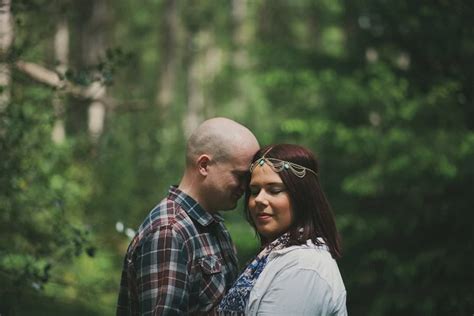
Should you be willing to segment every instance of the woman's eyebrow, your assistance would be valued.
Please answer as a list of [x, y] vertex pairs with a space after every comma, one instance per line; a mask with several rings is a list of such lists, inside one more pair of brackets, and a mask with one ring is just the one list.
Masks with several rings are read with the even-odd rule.
[[270, 183], [266, 183], [262, 185], [253, 183], [250, 183], [249, 186], [252, 187], [269, 186], [285, 186], [284, 183], [280, 182], [272, 182]]

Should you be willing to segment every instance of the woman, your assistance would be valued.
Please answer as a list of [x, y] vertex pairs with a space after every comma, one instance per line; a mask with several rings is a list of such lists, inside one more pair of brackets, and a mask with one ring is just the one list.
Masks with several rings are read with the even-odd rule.
[[255, 155], [250, 169], [251, 179], [246, 195], [246, 213], [247, 219], [257, 232], [262, 244], [262, 250], [246, 268], [220, 303], [218, 312], [224, 315], [346, 315], [346, 291], [335, 260], [341, 256], [341, 248], [332, 211], [320, 185], [318, 164], [312, 153], [304, 147], [286, 144], [278, 144], [260, 149]]

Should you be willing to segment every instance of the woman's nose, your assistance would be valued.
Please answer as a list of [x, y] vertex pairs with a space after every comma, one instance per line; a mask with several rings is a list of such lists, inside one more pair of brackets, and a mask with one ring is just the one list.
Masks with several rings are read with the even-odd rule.
[[260, 191], [256, 197], [255, 198], [255, 202], [261, 204], [267, 205], [268, 203], [267, 198], [266, 200], [266, 195], [264, 191], [265, 190], [260, 190]]

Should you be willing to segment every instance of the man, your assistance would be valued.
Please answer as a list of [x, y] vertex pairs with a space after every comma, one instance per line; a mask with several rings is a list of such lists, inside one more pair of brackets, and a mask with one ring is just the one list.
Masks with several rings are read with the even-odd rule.
[[249, 165], [254, 154], [259, 148], [256, 138], [247, 128], [234, 121], [224, 118], [215, 118], [203, 122], [193, 133], [187, 142], [185, 172], [178, 187], [171, 187], [168, 196], [157, 205], [145, 219], [129, 246], [125, 258], [117, 309], [117, 315], [184, 315], [207, 314], [211, 313], [225, 292], [232, 284], [237, 275], [237, 261], [230, 236], [217, 211], [235, 209], [238, 199], [244, 194]]

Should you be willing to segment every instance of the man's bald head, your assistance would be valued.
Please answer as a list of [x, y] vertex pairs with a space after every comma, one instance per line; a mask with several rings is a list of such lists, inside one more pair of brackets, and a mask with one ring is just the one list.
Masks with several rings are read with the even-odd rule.
[[235, 208], [240, 197], [244, 194], [249, 173], [248, 169], [254, 154], [258, 151], [259, 147], [257, 140], [250, 130], [235, 121], [225, 118], [213, 118], [202, 123], [192, 134], [188, 140], [186, 154], [186, 169], [178, 188], [194, 199], [206, 210], [211, 213], [221, 210], [229, 210]]
[[200, 155], [206, 154], [212, 156], [214, 161], [226, 161], [240, 150], [248, 148], [259, 148], [258, 141], [250, 130], [244, 126], [230, 119], [218, 117], [204, 121], [192, 134], [188, 140], [186, 154], [186, 163], [188, 166], [193, 164]]

